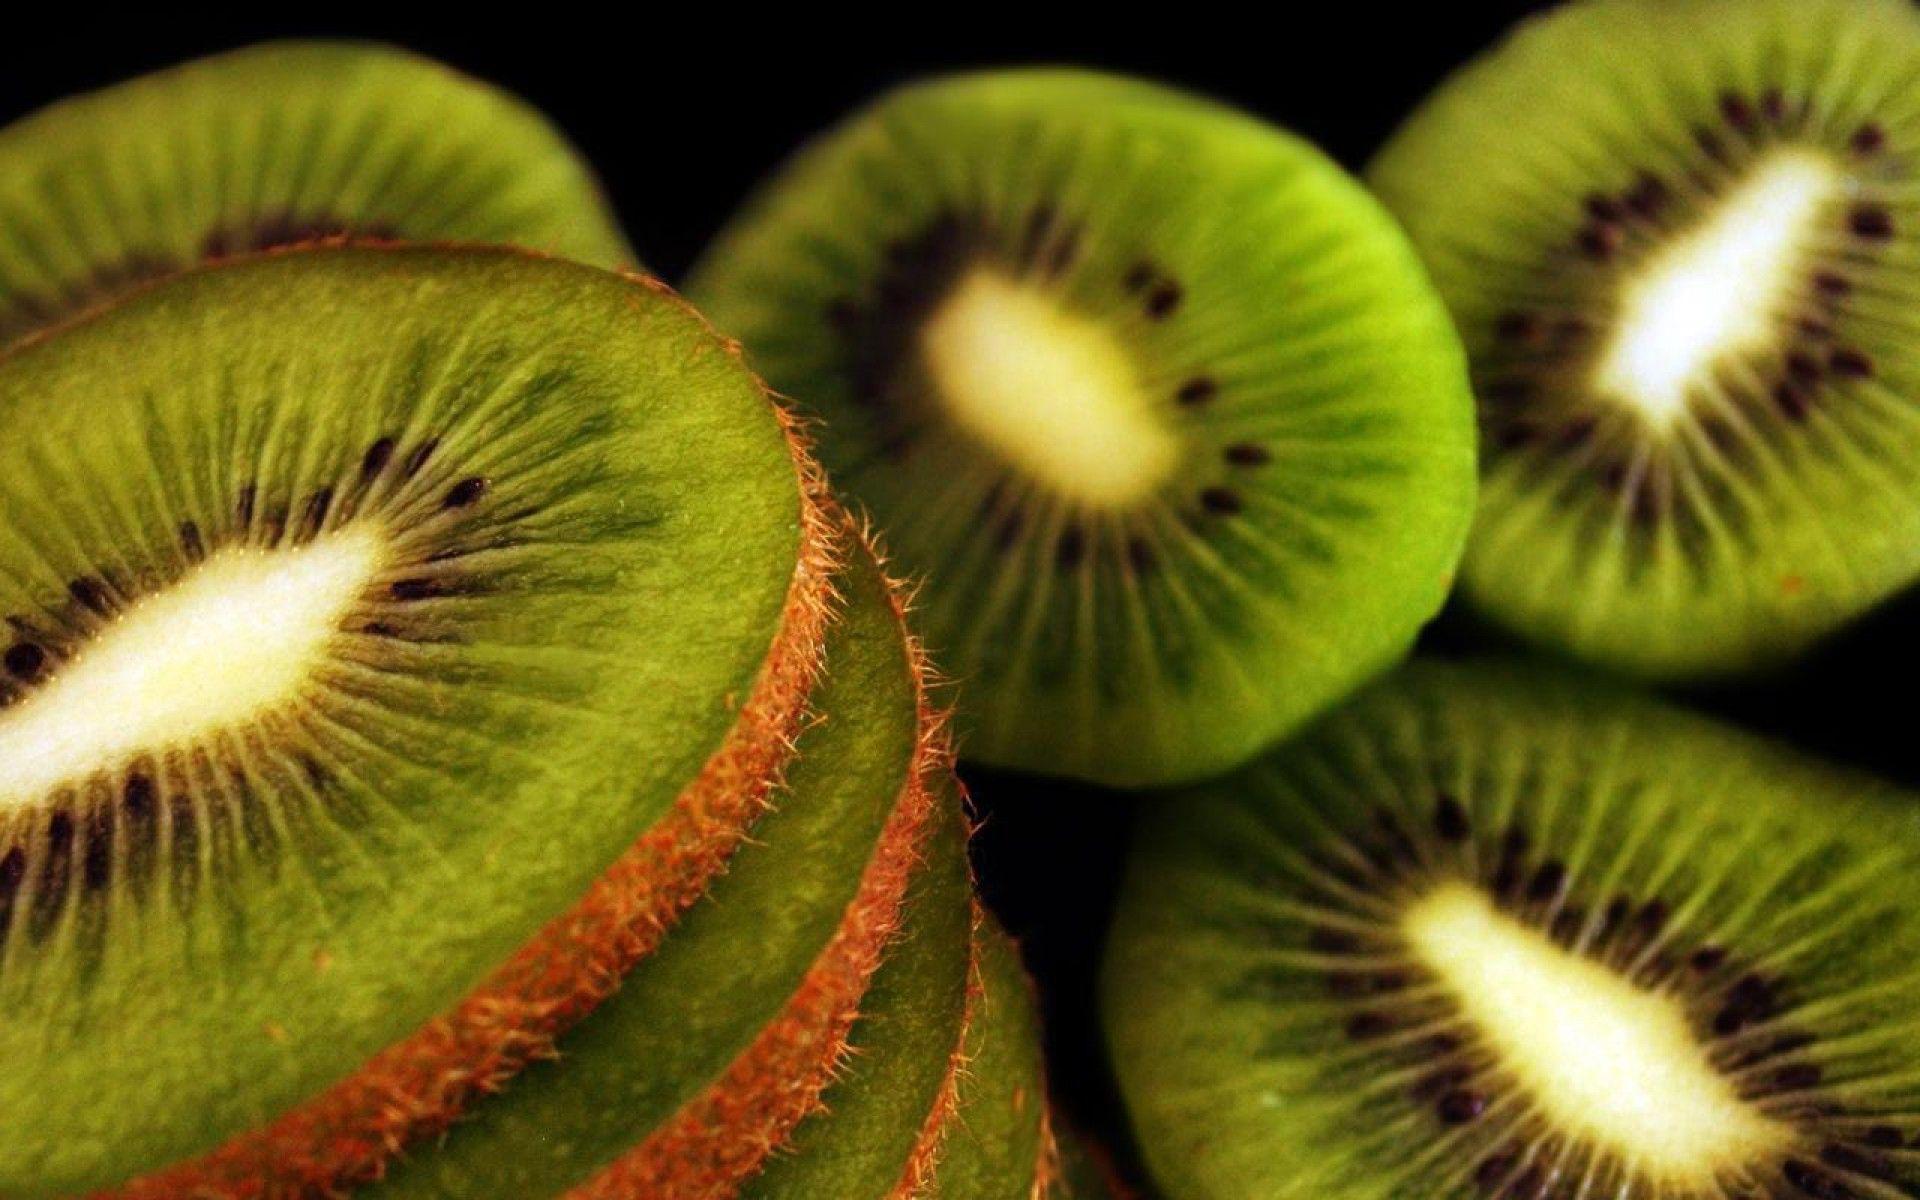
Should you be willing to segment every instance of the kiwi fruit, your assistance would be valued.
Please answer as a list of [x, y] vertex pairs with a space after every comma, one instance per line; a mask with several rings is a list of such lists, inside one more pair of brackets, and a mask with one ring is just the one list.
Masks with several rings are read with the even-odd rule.
[[1526, 639], [1610, 668], [1660, 680], [1724, 676], [1779, 664], [1920, 577], [1920, 483], [1903, 466], [1920, 453], [1912, 402], [1920, 386], [1909, 299], [1920, 217], [1911, 200], [1920, 125], [1920, 16], [1898, 0], [1584, 0], [1535, 19], [1442, 87], [1383, 149], [1368, 176], [1422, 253], [1468, 344], [1485, 446], [1480, 510], [1461, 576], [1471, 606]]
[[964, 1042], [954, 1106], [937, 1132], [927, 1195], [942, 1197], [1023, 1197], [1039, 1195], [1055, 1172], [1055, 1156], [1036, 1011], [1031, 988], [1012, 942], [993, 925], [984, 927], [977, 955], [981, 992]]
[[150, 1195], [246, 1195], [249, 1172], [270, 1168], [324, 1181], [369, 1169], [416, 1128], [435, 1129], [601, 999], [703, 876], [719, 869], [790, 750], [817, 666], [834, 544], [793, 432], [733, 348], [659, 284], [509, 251], [331, 247], [225, 262], [144, 289], [0, 357], [0, 668], [0, 1007], [0, 1194], [36, 1199], [171, 1177]]
[[621, 1196], [677, 1197], [729, 1194], [802, 1119], [838, 1064], [846, 1030], [875, 980], [876, 958], [904, 919], [907, 947], [936, 936], [953, 957], [965, 944], [968, 902], [959, 806], [941, 782], [950, 754], [920, 693], [921, 673], [875, 560], [861, 549], [837, 584], [847, 608], [828, 635], [824, 681], [815, 689], [815, 711], [773, 806], [704, 897], [653, 952], [629, 970], [619, 990], [557, 1043], [558, 1058], [531, 1067], [474, 1107], [440, 1144], [421, 1144], [364, 1195], [390, 1200]]
[[1472, 403], [1461, 346], [1415, 255], [1377, 203], [1319, 152], [1240, 113], [1140, 81], [1069, 70], [1010, 70], [937, 80], [900, 89], [807, 148], [747, 206], [693, 272], [688, 293], [726, 331], [742, 339], [757, 370], [821, 419], [820, 455], [841, 486], [876, 517], [904, 574], [921, 581], [920, 623], [935, 659], [959, 680], [963, 751], [980, 761], [1128, 786], [1180, 780], [1227, 768], [1310, 717], [1396, 658], [1442, 601], [1471, 518], [1474, 476]]
[[317, 239], [341, 236], [513, 244], [607, 267], [629, 265], [632, 256], [589, 170], [559, 132], [525, 104], [439, 64], [390, 47], [360, 43], [274, 42], [215, 56], [54, 104], [0, 130], [0, 343], [47, 325], [137, 282], [201, 261]]
[[1907, 899], [1920, 859], [1915, 797], [1690, 714], [1531, 666], [1418, 663], [1240, 773], [1152, 807], [1140, 827], [1105, 966], [1105, 1021], [1122, 1090], [1151, 1170], [1173, 1200], [1621, 1197], [1625, 1200], [1852, 1200], [1915, 1195], [1920, 1186], [1920, 1086], [1910, 1052], [1920, 1000], [1920, 932]]

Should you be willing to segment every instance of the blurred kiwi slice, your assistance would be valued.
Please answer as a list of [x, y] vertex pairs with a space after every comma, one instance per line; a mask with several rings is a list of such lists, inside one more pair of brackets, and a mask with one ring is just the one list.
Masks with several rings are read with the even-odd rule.
[[[877, 562], [861, 549], [838, 584], [847, 608], [827, 637], [825, 676], [815, 693], [815, 711], [780, 793], [709, 893], [653, 952], [630, 971], [617, 991], [559, 1042], [555, 1060], [534, 1065], [474, 1107], [442, 1140], [419, 1144], [362, 1194], [388, 1200], [627, 1196], [673, 1197], [729, 1194], [805, 1115], [809, 1100], [839, 1063], [841, 1046], [821, 1038], [876, 985], [871, 961], [903, 920], [907, 940], [887, 953], [917, 955], [921, 939], [937, 936], [960, 955], [969, 918], [959, 805], [938, 778], [949, 766], [945, 744], [922, 727], [921, 677]], [[820, 1077], [765, 1055], [769, 1029], [789, 1036]], [[910, 883], [897, 866], [925, 857]], [[843, 969], [849, 946], [866, 967]], [[705, 1117], [723, 1110], [733, 1119], [719, 1126]]]
[[201, 260], [340, 236], [515, 244], [602, 266], [627, 265], [632, 257], [589, 169], [556, 129], [526, 104], [438, 63], [378, 44], [297, 41], [264, 44], [197, 61], [54, 104], [0, 130], [0, 342], [44, 326], [130, 285]]
[[[619, 957], [599, 908], [652, 910], [624, 891], [597, 907], [581, 900], [645, 833], [676, 828], [681, 794], [784, 748], [806, 694], [789, 665], [818, 651], [790, 636], [815, 613], [804, 567], [820, 554], [788, 429], [735, 352], [659, 285], [509, 251], [329, 248], [249, 260], [179, 275], [0, 359], [0, 558], [0, 762], [0, 1062], [0, 1193], [29, 1198], [92, 1191], [209, 1150], [331, 1087], [453, 1006], [510, 959], [527, 970], [489, 994], [488, 1029], [510, 1039]], [[371, 1082], [393, 1108], [430, 1100], [474, 1072], [459, 1049], [430, 1045], [398, 1076]], [[354, 1145], [350, 1128], [310, 1131], [332, 1152]], [[690, 832], [671, 849], [698, 858]]]
[[1920, 1183], [1920, 1088], [1911, 1050], [1920, 1011], [1920, 932], [1908, 895], [1920, 857], [1914, 797], [1684, 713], [1530, 669], [1496, 664], [1419, 664], [1241, 773], [1154, 807], [1140, 829], [1105, 968], [1105, 1017], [1120, 1082], [1150, 1167], [1173, 1200], [1209, 1198], [1747, 1197], [1793, 1200], [1910, 1196]]
[[1447, 84], [1412, 118], [1372, 165], [1369, 177], [1420, 248], [1466, 339], [1480, 403], [1484, 450], [1481, 510], [1463, 570], [1465, 592], [1478, 609], [1532, 640], [1637, 675], [1671, 678], [1721, 675], [1780, 662], [1920, 577], [1920, 483], [1904, 465], [1920, 454], [1920, 358], [1911, 309], [1920, 214], [1913, 202], [1920, 123], [1920, 15], [1896, 0], [1587, 0], [1535, 20]]
[[1413, 253], [1374, 200], [1315, 150], [1244, 115], [1146, 83], [1076, 71], [1020, 70], [947, 78], [897, 91], [808, 148], [749, 205], [694, 272], [689, 291], [776, 386], [822, 416], [821, 454], [838, 481], [876, 516], [904, 573], [926, 581], [919, 612], [934, 658], [961, 680], [963, 751], [984, 761], [1126, 785], [1182, 779], [1226, 768], [1306, 719], [1395, 658], [1440, 603], [1468, 528], [1474, 484], [1471, 401], [1459, 344]]

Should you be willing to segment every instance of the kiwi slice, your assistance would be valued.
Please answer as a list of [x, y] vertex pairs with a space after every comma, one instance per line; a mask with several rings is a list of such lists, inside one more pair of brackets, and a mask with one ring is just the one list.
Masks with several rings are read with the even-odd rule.
[[439, 64], [390, 47], [358, 43], [290, 42], [267, 44], [212, 57], [52, 105], [0, 131], [0, 342], [37, 329], [138, 281], [162, 276], [201, 260], [341, 235], [417, 240], [511, 243], [603, 266], [626, 265], [632, 257], [590, 171], [556, 129], [525, 104]]
[[[0, 659], [0, 1000], [0, 1193], [29, 1198], [95, 1190], [208, 1150], [340, 1082], [533, 947], [532, 973], [490, 994], [485, 1031], [506, 1042], [605, 971], [605, 912], [571, 907], [700, 779], [782, 735], [777, 721], [737, 746], [743, 711], [762, 716], [762, 689], [806, 604], [802, 567], [818, 557], [788, 431], [734, 351], [658, 285], [511, 252], [333, 248], [238, 262], [182, 275], [0, 358], [0, 609], [8, 628]], [[392, 1109], [430, 1102], [476, 1071], [461, 1047], [427, 1046], [408, 1076], [367, 1081]], [[356, 1147], [352, 1126], [311, 1131], [327, 1154]]]
[[1914, 797], [1668, 707], [1514, 666], [1420, 664], [1238, 775], [1159, 805], [1144, 816], [1110, 946], [1104, 1010], [1117, 1072], [1150, 1167], [1172, 1198], [1413, 1197], [1838, 1200], [1912, 1196], [1920, 1186], [1920, 1086], [1911, 1051], [1920, 1008], [1920, 933], [1907, 896], [1920, 861]]
[[971, 944], [978, 916], [966, 894], [966, 880], [955, 870], [945, 886], [952, 893], [909, 920], [877, 972], [849, 1040], [847, 1061], [833, 1086], [821, 1097], [821, 1109], [796, 1128], [791, 1139], [740, 1192], [757, 1200], [790, 1200], [795, 1197], [882, 1198], [894, 1195], [936, 1134], [953, 1100], [960, 1047], [978, 998]]
[[1413, 253], [1376, 203], [1317, 151], [1244, 115], [1146, 83], [1074, 71], [1026, 70], [948, 78], [898, 91], [810, 147], [748, 207], [695, 271], [689, 291], [725, 330], [743, 339], [758, 370], [823, 418], [820, 452], [839, 483], [876, 515], [905, 573], [926, 579], [919, 614], [934, 657], [962, 680], [963, 748], [983, 761], [1125, 785], [1167, 781], [1222, 770], [1303, 721], [1395, 658], [1441, 602], [1470, 520], [1474, 481], [1471, 400], [1460, 346]]
[[975, 910], [969, 933], [938, 943], [905, 942], [882, 967], [850, 1045], [850, 1069], [822, 1099], [824, 1107], [742, 1193], [746, 1196], [982, 1200], [1047, 1196], [1060, 1186], [1047, 1113], [1036, 1011], [1018, 954], [990, 916]]
[[1920, 454], [1912, 401], [1920, 392], [1920, 344], [1907, 335], [1920, 222], [1911, 197], [1920, 147], [1920, 16], [1899, 0], [1589, 0], [1536, 20], [1450, 82], [1412, 118], [1371, 167], [1371, 182], [1412, 233], [1468, 343], [1484, 434], [1482, 501], [1462, 576], [1467, 597], [1495, 621], [1551, 647], [1647, 677], [1718, 676], [1780, 662], [1920, 577], [1920, 482], [1901, 466]]
[[963, 1044], [956, 1099], [933, 1143], [930, 1185], [915, 1194], [947, 1200], [996, 1200], [1040, 1195], [1055, 1166], [1038, 1019], [1031, 986], [1014, 945], [989, 918], [978, 928], [976, 956], [982, 989]]
[[[498, 1096], [480, 1102], [440, 1145], [420, 1145], [365, 1194], [388, 1199], [614, 1195], [707, 1195], [726, 1190], [723, 1172], [743, 1169], [715, 1147], [746, 1139], [762, 1117], [795, 1123], [804, 1113], [785, 1110], [783, 1089], [806, 1083], [800, 1076], [776, 1075], [763, 1055], [768, 1030], [816, 1033], [822, 1026], [806, 1012], [807, 992], [837, 989], [835, 956], [850, 937], [864, 954], [876, 953], [884, 937], [871, 924], [873, 907], [893, 916], [908, 885], [894, 867], [925, 841], [929, 782], [947, 763], [943, 742], [922, 735], [918, 696], [919, 674], [877, 563], [862, 550], [840, 584], [849, 606], [827, 639], [827, 675], [818, 690], [818, 718], [802, 739], [782, 796], [704, 899], [651, 955], [631, 969], [618, 991], [559, 1042], [557, 1060], [529, 1067]], [[926, 880], [914, 884], [935, 908], [920, 919], [939, 929], [953, 906], [965, 931], [962, 836], [956, 804]], [[833, 992], [836, 1003], [851, 1010], [867, 989], [866, 972], [857, 972], [850, 989]], [[732, 1104], [725, 1129], [704, 1122], [716, 1092]], [[629, 1176], [662, 1169], [716, 1172], [701, 1178]], [[818, 1070], [831, 1071], [838, 1056], [829, 1046]], [[663, 1163], [668, 1138], [683, 1154]], [[769, 1074], [734, 1073], [743, 1062]]]

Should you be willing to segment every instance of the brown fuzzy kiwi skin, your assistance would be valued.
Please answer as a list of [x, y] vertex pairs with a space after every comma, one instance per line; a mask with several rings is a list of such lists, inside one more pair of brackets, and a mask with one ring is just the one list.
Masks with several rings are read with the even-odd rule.
[[[888, 579], [890, 599], [916, 679], [917, 735], [909, 773], [842, 923], [781, 1012], [731, 1064], [724, 1075], [627, 1154], [566, 1195], [566, 1200], [698, 1200], [734, 1194], [807, 1118], [823, 1109], [822, 1095], [841, 1073], [851, 1051], [851, 1035], [872, 978], [900, 928], [909, 883], [926, 861], [927, 845], [942, 817], [940, 806], [959, 796], [947, 710], [933, 698], [937, 678], [919, 641], [907, 629], [907, 599], [896, 581]], [[872, 547], [870, 530], [859, 535]]]
[[[833, 500], [803, 424], [768, 392], [768, 402], [787, 435], [796, 474], [799, 550], [778, 633], [731, 730], [665, 816], [610, 867], [571, 910], [559, 916], [450, 1011], [373, 1058], [352, 1075], [265, 1127], [240, 1135], [209, 1153], [95, 1195], [94, 1200], [254, 1200], [268, 1196], [331, 1196], [380, 1176], [385, 1164], [411, 1144], [443, 1133], [472, 1102], [496, 1090], [529, 1063], [554, 1056], [556, 1040], [614, 991], [628, 970], [656, 947], [729, 859], [780, 784], [821, 671], [826, 633], [835, 611], [834, 581], [843, 560], [847, 520]], [[637, 272], [618, 274], [695, 314], [665, 283]], [[715, 335], [732, 357], [745, 363], [737, 342]], [[266, 257], [338, 240], [264, 251]], [[97, 308], [52, 328], [89, 320]], [[532, 259], [550, 258], [536, 251], [515, 250]]]

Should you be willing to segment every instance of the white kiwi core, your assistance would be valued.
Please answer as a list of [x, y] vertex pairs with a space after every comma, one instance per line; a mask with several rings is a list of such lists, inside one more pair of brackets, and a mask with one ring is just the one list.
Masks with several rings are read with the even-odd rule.
[[1563, 948], [1497, 909], [1483, 890], [1464, 884], [1442, 884], [1408, 908], [1402, 919], [1402, 932], [1419, 958], [1436, 975], [1503, 1068], [1553, 1126], [1610, 1151], [1652, 1177], [1677, 1187], [1710, 1189], [1717, 1172], [1783, 1146], [1788, 1133], [1741, 1098], [1712, 1065], [1674, 998], [1641, 989], [1610, 968]]
[[944, 408], [962, 429], [1054, 490], [1092, 508], [1116, 508], [1147, 497], [1178, 466], [1179, 444], [1173, 433], [1157, 421], [1130, 354], [1103, 323], [1068, 310], [1048, 291], [982, 268], [963, 279], [942, 302], [921, 330], [921, 350]]
[[232, 726], [292, 701], [299, 695], [347, 612], [380, 570], [385, 541], [371, 528], [354, 525], [296, 549], [220, 549], [175, 584], [138, 602], [12, 707], [0, 713], [0, 814], [44, 799], [52, 790]]
[[1845, 180], [1829, 159], [1805, 150], [1783, 150], [1755, 164], [1750, 173], [1721, 200], [1718, 211], [1649, 259], [1640, 274], [1627, 285], [1613, 336], [1598, 361], [1595, 383], [1600, 393], [1626, 404], [1655, 429], [1667, 429], [1685, 412], [1690, 398], [1730, 358], [1765, 346], [1776, 334], [1775, 313], [1794, 286], [1802, 252], [1820, 210], [1839, 195]]

